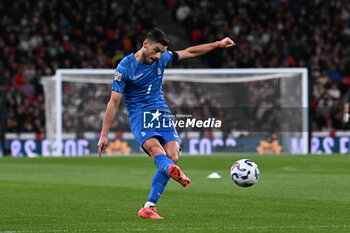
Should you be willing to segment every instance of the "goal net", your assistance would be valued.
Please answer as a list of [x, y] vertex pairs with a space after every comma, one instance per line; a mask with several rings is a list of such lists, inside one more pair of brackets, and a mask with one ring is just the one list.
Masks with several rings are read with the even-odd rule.
[[[239, 153], [308, 153], [308, 101], [307, 70], [303, 68], [292, 69], [167, 69], [164, 74], [163, 92], [173, 117], [173, 122], [180, 136], [182, 152], [192, 154]], [[114, 70], [96, 69], [65, 69], [57, 71], [55, 76], [42, 78], [45, 95], [46, 119], [46, 137], [51, 143], [51, 153], [58, 155], [77, 155], [97, 153], [97, 143], [107, 103], [110, 97], [112, 83], [114, 76]], [[124, 101], [122, 101], [115, 119], [112, 124], [109, 132], [109, 154], [121, 154], [138, 153], [142, 151], [131, 133]]]

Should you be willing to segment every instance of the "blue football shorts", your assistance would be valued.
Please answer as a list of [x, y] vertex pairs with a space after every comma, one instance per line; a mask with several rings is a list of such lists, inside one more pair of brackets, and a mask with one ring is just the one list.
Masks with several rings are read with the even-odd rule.
[[171, 141], [176, 141], [180, 144], [179, 136], [173, 123], [173, 118], [171, 113], [162, 111], [155, 111], [151, 111], [133, 112], [128, 114], [131, 129], [134, 136], [142, 148], [143, 143], [148, 139], [153, 137], [157, 139], [163, 147], [167, 143]]

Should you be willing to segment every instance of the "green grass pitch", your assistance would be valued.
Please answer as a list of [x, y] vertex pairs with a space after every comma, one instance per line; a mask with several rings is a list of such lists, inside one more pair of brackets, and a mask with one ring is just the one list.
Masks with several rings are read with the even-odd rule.
[[[128, 157], [104, 157], [100, 160], [96, 157], [74, 158], [0, 158], [0, 233], [63, 232], [273, 232], [350, 232], [350, 155], [310, 155], [306, 156], [294, 155], [225, 155], [213, 155], [211, 156], [182, 156], [179, 163], [182, 170], [192, 179], [192, 184], [186, 189], [171, 180], [157, 205], [157, 209], [164, 220], [151, 220], [137, 218], [137, 212], [146, 200], [150, 189], [151, 181], [156, 169], [151, 159], [146, 156]], [[260, 181], [255, 185], [248, 188], [237, 187], [229, 175], [231, 165], [240, 158], [250, 158], [258, 164], [260, 169]], [[210, 180], [206, 178], [211, 172], [218, 172], [223, 178], [218, 180]]]

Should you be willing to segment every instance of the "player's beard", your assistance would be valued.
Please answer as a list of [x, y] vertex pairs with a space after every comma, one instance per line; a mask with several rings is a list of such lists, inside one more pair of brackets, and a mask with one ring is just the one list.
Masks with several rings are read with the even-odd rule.
[[142, 53], [142, 57], [144, 62], [149, 65], [151, 65], [159, 59], [154, 59], [150, 57], [149, 58], [146, 54]]
[[150, 57], [149, 59], [148, 56], [144, 53], [142, 53], [142, 58], [143, 62], [149, 65], [150, 65], [149, 62]]

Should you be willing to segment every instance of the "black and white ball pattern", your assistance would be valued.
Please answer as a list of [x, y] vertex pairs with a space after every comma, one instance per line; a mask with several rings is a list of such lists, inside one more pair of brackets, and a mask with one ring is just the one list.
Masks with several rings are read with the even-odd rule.
[[233, 181], [238, 185], [242, 187], [249, 187], [255, 184], [259, 179], [259, 169], [256, 163], [248, 159], [242, 159], [237, 161], [232, 165], [231, 170], [231, 176]]

